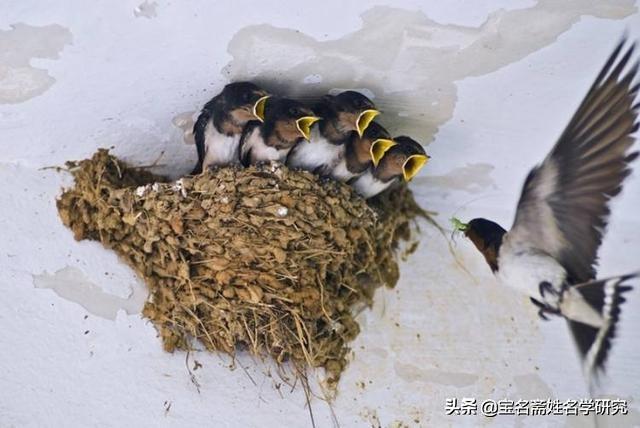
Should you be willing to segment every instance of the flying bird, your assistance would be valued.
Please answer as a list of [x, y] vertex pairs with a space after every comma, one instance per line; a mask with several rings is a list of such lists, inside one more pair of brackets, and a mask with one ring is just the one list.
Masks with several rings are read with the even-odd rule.
[[264, 105], [269, 96], [266, 92], [251, 82], [234, 82], [225, 86], [221, 92], [205, 104], [194, 126], [194, 135], [198, 157], [198, 162], [191, 174], [198, 174], [210, 167], [216, 165], [224, 166], [239, 163], [239, 143], [244, 128], [249, 121], [254, 120], [262, 121], [264, 117]]
[[624, 292], [630, 289], [624, 282], [637, 276], [638, 272], [605, 279], [596, 279], [597, 251], [601, 244], [609, 213], [609, 200], [620, 193], [624, 179], [630, 174], [629, 165], [639, 154], [630, 150], [635, 140], [632, 136], [638, 129], [638, 105], [635, 101], [639, 85], [634, 83], [639, 63], [629, 64], [634, 51], [634, 45], [622, 52], [627, 40], [623, 39], [610, 56], [561, 136], [542, 163], [532, 169], [525, 181], [511, 229], [507, 231], [495, 222], [482, 218], [477, 218], [458, 226], [484, 256], [486, 261], [501, 283], [515, 288], [528, 295], [543, 319], [553, 314], [565, 318], [577, 345], [585, 373], [589, 379], [603, 369], [611, 344]]
[[287, 167], [310, 171], [323, 176], [329, 176], [331, 172], [344, 156], [346, 144], [354, 133], [361, 137], [371, 122], [379, 113], [370, 99], [357, 91], [346, 91], [336, 95], [326, 95], [313, 108], [314, 112], [323, 119], [312, 130], [310, 140], [312, 144], [298, 144], [290, 153], [287, 159]]
[[298, 102], [290, 99], [271, 97], [265, 107], [264, 121], [251, 121], [245, 128], [240, 143], [240, 155], [241, 163], [245, 166], [262, 162], [275, 161], [284, 162], [290, 150], [298, 143], [306, 144], [303, 140], [309, 141], [312, 124], [319, 120], [310, 109]]

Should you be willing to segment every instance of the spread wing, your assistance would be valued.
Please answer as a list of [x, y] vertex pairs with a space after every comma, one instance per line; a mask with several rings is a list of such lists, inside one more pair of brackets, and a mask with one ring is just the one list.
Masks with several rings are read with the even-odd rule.
[[623, 181], [630, 172], [629, 163], [637, 157], [638, 152], [628, 153], [635, 140], [631, 135], [637, 130], [638, 104], [634, 104], [638, 89], [634, 81], [638, 70], [638, 63], [627, 67], [635, 46], [633, 45], [622, 54], [626, 40], [622, 40], [608, 60], [560, 138], [543, 162], [529, 173], [523, 188], [512, 229], [509, 233], [510, 239], [540, 250], [554, 257], [567, 271], [571, 282], [584, 282], [594, 278], [597, 252], [601, 243], [609, 212], [608, 201], [621, 191]]

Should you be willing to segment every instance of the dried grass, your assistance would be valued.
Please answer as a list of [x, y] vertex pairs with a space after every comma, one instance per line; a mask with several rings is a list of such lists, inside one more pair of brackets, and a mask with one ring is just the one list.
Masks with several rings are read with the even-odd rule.
[[270, 356], [280, 365], [289, 360], [301, 374], [309, 367], [324, 367], [330, 385], [335, 385], [346, 364], [348, 344], [359, 332], [355, 311], [371, 303], [374, 290], [383, 285], [393, 288], [399, 276], [395, 253], [400, 240], [409, 240], [412, 219], [425, 213], [415, 203], [408, 188], [401, 187], [369, 205], [343, 184], [321, 181], [311, 174], [272, 165], [244, 169], [224, 168], [194, 177], [187, 177], [173, 183], [120, 161], [103, 149], [90, 159], [69, 164], [76, 186], [64, 191], [58, 201], [59, 214], [64, 224], [71, 228], [77, 240], [92, 239], [117, 252], [145, 281], [151, 293], [142, 313], [156, 326], [166, 351], [191, 349], [194, 338], [211, 351], [221, 351], [231, 355], [243, 348], [260, 357]]

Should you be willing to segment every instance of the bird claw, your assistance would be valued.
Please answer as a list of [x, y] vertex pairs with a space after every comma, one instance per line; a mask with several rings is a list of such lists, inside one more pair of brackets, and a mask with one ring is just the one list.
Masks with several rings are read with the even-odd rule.
[[544, 321], [548, 321], [550, 319], [544, 314], [560, 315], [560, 311], [559, 310], [554, 308], [547, 304], [541, 302], [533, 298], [530, 298], [531, 302], [537, 307], [539, 308], [538, 312], [538, 316]]
[[319, 178], [319, 182], [324, 185], [332, 181], [331, 177], [327, 175], [321, 175]]
[[544, 315], [544, 309], [540, 308], [542, 309], [539, 309], [538, 314], [539, 318], [545, 321], [549, 321], [549, 318]]
[[540, 294], [544, 299], [545, 293], [549, 293], [553, 295], [558, 295], [557, 291], [553, 288], [552, 284], [546, 281], [544, 281], [539, 283], [539, 292]]

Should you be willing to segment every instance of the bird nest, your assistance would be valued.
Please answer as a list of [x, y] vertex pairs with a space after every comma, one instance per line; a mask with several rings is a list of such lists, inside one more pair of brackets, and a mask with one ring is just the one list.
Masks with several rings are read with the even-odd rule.
[[101, 149], [91, 159], [68, 163], [76, 185], [64, 191], [57, 203], [61, 219], [73, 232], [76, 239], [95, 239], [119, 255], [143, 278], [151, 293], [142, 312], [155, 326], [167, 351], [192, 349], [195, 339], [210, 351], [220, 351], [233, 355], [240, 348], [260, 357], [271, 356], [281, 368], [287, 360], [301, 374], [309, 367], [324, 367], [330, 385], [335, 385], [346, 364], [348, 344], [360, 331], [354, 317], [358, 310], [370, 304], [375, 289], [383, 285], [393, 288], [399, 277], [396, 253], [399, 241], [409, 240], [414, 218], [425, 213], [415, 203], [409, 190], [405, 186], [372, 203], [367, 203], [344, 184], [321, 180], [310, 173], [290, 170], [281, 164], [241, 169], [228, 167], [172, 182], [123, 162]]

